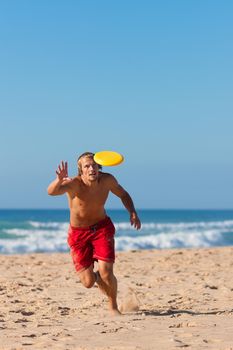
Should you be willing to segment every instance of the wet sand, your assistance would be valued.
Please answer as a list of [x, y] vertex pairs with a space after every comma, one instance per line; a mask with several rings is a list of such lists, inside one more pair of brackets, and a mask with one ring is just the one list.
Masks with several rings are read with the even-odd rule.
[[96, 287], [85, 289], [79, 281], [69, 254], [41, 254], [8, 256], [0, 255], [0, 349], [63, 349], [97, 350], [172, 349], [184, 348], [191, 349], [208, 349], [233, 350], [233, 247], [227, 248], [134, 251], [118, 253], [115, 266], [115, 273], [118, 279], [118, 301], [123, 314], [119, 317], [109, 316], [106, 297], [102, 295]]

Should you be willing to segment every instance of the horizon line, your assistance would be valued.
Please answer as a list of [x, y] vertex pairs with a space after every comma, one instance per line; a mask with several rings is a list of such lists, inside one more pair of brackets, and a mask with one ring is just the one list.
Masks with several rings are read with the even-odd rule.
[[[143, 210], [149, 210], [168, 211], [173, 211], [177, 210], [178, 211], [192, 210], [199, 211], [197, 210], [206, 211], [233, 211], [233, 208], [136, 208], [136, 211]], [[0, 210], [65, 210], [69, 211], [69, 208], [27, 208], [1, 208], [0, 206]], [[106, 210], [119, 210], [126, 211], [127, 213], [127, 209], [123, 208], [106, 208]]]

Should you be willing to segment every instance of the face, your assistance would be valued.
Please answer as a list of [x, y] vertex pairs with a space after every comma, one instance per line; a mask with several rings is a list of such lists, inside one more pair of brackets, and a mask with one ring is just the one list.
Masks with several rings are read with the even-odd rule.
[[92, 158], [84, 157], [81, 161], [82, 177], [83, 177], [87, 180], [93, 182], [91, 181], [95, 181], [98, 179], [99, 169], [98, 164], [96, 164], [94, 160]]

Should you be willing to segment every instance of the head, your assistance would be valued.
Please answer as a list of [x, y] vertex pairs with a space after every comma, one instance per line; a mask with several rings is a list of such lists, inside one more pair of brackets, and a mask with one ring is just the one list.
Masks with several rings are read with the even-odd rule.
[[90, 181], [94, 181], [97, 179], [99, 172], [102, 168], [102, 166], [98, 164], [94, 161], [94, 153], [90, 152], [85, 152], [78, 157], [78, 162], [77, 160], [78, 166], [78, 175], [80, 175], [87, 176]]

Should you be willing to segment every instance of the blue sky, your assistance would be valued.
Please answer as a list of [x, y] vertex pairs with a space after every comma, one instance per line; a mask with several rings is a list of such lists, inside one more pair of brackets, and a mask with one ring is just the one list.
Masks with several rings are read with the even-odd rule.
[[[233, 208], [232, 184], [233, 174], [233, 97], [233, 45], [232, 1], [185, 0], [155, 1], [88, 1], [52, 1], [6, 0], [0, 2], [0, 101], [1, 191], [0, 208], [67, 208], [66, 197], [47, 197], [46, 186], [53, 180], [58, 163], [63, 159], [68, 161], [70, 177], [76, 175], [76, 159], [79, 154], [88, 150], [95, 152], [107, 149], [119, 151], [125, 156], [125, 162], [117, 167], [103, 169], [112, 173], [134, 198], [136, 208]], [[110, 196], [107, 208], [122, 208], [120, 201]]]

